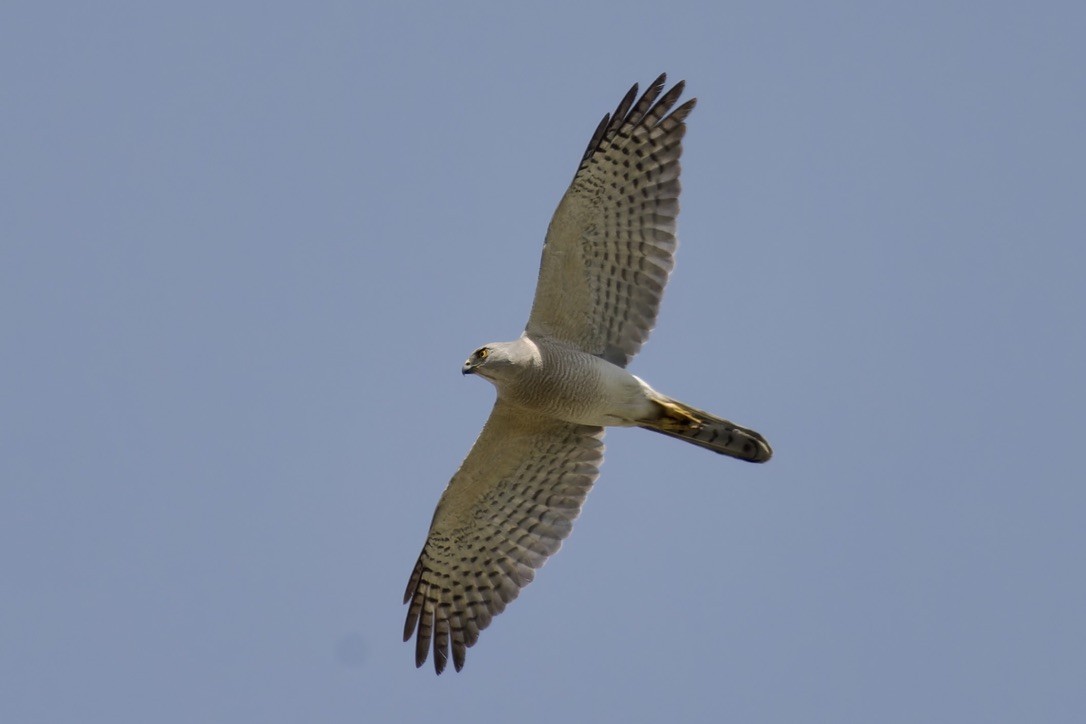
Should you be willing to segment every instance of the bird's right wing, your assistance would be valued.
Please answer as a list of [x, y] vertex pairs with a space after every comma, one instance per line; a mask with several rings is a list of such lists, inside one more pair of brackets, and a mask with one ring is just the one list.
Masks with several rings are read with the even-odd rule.
[[403, 640], [408, 641], [417, 631], [416, 666], [424, 664], [432, 640], [436, 672], [441, 673], [447, 664], [450, 642], [455, 670], [463, 668], [467, 648], [475, 643], [481, 630], [533, 579], [534, 571], [559, 549], [598, 474], [603, 452], [602, 428], [571, 424], [538, 416], [498, 401], [471, 451], [447, 487], [438, 504], [426, 543], [408, 583], [403, 602], [409, 605]]

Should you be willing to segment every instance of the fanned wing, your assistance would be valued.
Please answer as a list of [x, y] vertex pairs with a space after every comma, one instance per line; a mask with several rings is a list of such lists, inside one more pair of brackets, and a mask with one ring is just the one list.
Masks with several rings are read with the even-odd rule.
[[683, 81], [661, 96], [667, 76], [661, 75], [635, 103], [638, 88], [635, 83], [612, 115], [606, 115], [593, 135], [572, 183], [559, 204], [548, 229], [534, 302], [526, 330], [529, 334], [554, 337], [624, 367], [639, 350], [655, 324], [662, 294], [674, 262], [680, 167], [685, 120], [697, 101], [693, 98], [672, 110], [683, 90]]
[[498, 401], [474, 446], [439, 501], [426, 542], [408, 584], [403, 602], [409, 605], [403, 640], [408, 641], [417, 631], [416, 666], [424, 664], [432, 640], [436, 672], [440, 674], [446, 666], [450, 644], [456, 671], [463, 667], [467, 648], [475, 644], [481, 630], [512, 601], [569, 533], [602, 462], [602, 428], [576, 425], [537, 416]]

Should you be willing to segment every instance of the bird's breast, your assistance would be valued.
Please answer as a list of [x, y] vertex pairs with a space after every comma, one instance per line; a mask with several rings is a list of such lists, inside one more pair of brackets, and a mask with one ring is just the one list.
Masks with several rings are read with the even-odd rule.
[[511, 385], [501, 391], [509, 400], [544, 415], [579, 424], [600, 426], [629, 424], [647, 409], [648, 404], [642, 383], [626, 370], [593, 355], [571, 349], [542, 347], [539, 363], [522, 371]]

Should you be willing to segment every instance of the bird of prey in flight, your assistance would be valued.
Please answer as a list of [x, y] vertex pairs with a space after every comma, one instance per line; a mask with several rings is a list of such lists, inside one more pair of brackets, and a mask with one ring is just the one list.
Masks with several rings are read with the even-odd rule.
[[486, 344], [472, 352], [461, 371], [489, 380], [497, 389], [497, 400], [477, 440], [439, 500], [426, 541], [407, 585], [404, 602], [409, 605], [403, 640], [416, 636], [415, 665], [422, 666], [432, 645], [437, 674], [446, 668], [450, 650], [455, 669], [463, 668], [467, 650], [567, 537], [602, 463], [604, 426], [635, 426], [683, 440], [718, 453], [751, 462], [766, 462], [773, 452], [762, 435], [668, 397], [625, 369], [654, 327], [663, 291], [674, 263], [682, 139], [695, 98], [676, 106], [685, 85], [682, 81], [665, 92], [666, 76], [661, 74], [639, 98], [636, 84], [598, 125], [547, 230], [533, 305], [523, 334], [515, 341]]

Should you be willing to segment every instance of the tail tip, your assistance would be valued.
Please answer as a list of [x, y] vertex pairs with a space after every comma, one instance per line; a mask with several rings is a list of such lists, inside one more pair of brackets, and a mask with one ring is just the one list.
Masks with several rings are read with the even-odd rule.
[[741, 448], [746, 460], [756, 463], [764, 463], [772, 459], [773, 451], [767, 440], [760, 434], [748, 428], [740, 428], [736, 428], [743, 433], [743, 442]]

